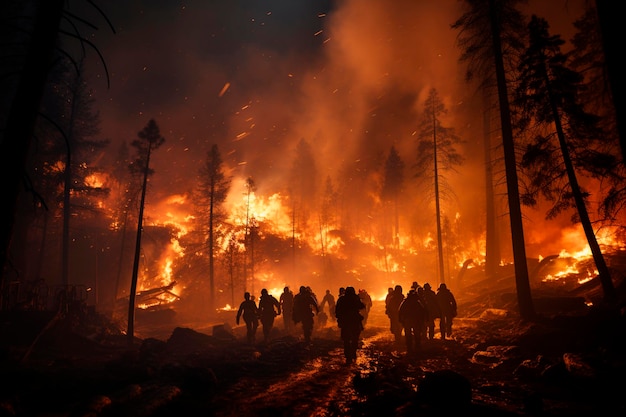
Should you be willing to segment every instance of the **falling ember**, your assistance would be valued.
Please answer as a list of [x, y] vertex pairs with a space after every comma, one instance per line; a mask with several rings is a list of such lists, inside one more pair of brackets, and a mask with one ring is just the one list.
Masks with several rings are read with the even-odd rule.
[[249, 136], [250, 133], [248, 132], [242, 132], [236, 136], [235, 141], [238, 141], [248, 136]]
[[226, 82], [222, 88], [218, 95], [218, 97], [222, 97], [230, 87], [230, 82]]

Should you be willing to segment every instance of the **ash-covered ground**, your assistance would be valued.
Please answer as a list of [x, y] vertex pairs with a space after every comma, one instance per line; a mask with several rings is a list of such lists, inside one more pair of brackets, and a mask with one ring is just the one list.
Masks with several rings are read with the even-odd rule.
[[[535, 291], [538, 320], [522, 321], [517, 314], [514, 291], [509, 284], [477, 283], [458, 294], [459, 315], [455, 320], [451, 340], [424, 340], [418, 356], [407, 356], [403, 344], [394, 343], [382, 301], [375, 301], [364, 329], [356, 363], [346, 366], [337, 325], [332, 321], [316, 326], [311, 344], [305, 344], [299, 327], [291, 334], [285, 333], [281, 315], [277, 318], [270, 341], [264, 343], [260, 327], [255, 345], [246, 344], [243, 326], [233, 326], [235, 312], [224, 312], [224, 323], [153, 323], [137, 326], [138, 337], [132, 347], [114, 325], [90, 312], [80, 323], [40, 312], [3, 312], [2, 317], [0, 416], [15, 416], [319, 416], [440, 415], [444, 413], [483, 416], [559, 416], [624, 415], [626, 408], [625, 388], [626, 328], [623, 309], [602, 307], [599, 283], [592, 282], [556, 293], [546, 286]], [[615, 281], [623, 301], [623, 281]]]

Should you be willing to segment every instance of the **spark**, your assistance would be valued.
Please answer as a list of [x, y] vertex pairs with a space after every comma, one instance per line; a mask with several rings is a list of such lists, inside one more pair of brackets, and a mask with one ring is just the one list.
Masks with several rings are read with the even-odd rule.
[[226, 82], [222, 88], [218, 95], [218, 97], [222, 97], [230, 87], [230, 82]]

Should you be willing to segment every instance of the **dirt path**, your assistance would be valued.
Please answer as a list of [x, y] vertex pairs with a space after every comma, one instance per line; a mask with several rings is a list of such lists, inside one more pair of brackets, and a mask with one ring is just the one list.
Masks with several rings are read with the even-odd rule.
[[[469, 335], [476, 333], [476, 321], [469, 319], [458, 319], [455, 324], [455, 336], [450, 340], [439, 340], [425, 341], [419, 357], [407, 357], [402, 346], [395, 343], [389, 330], [386, 316], [374, 313], [370, 317], [362, 336], [362, 341], [355, 364], [346, 365], [337, 329], [332, 326], [317, 331], [311, 346], [300, 344], [291, 346], [293, 357], [303, 357], [302, 365], [291, 372], [278, 371], [289, 359], [290, 351], [276, 358], [271, 372], [260, 373], [252, 368], [216, 399], [216, 416], [221, 417], [245, 415], [262, 416], [266, 415], [313, 416], [321, 417], [355, 415], [379, 415], [382, 411], [390, 415], [399, 415], [404, 406], [414, 400], [420, 382], [427, 373], [442, 369], [456, 369], [472, 367]], [[270, 355], [269, 351], [281, 347], [261, 346], [255, 353], [260, 360]], [[481, 401], [497, 401], [483, 396]]]

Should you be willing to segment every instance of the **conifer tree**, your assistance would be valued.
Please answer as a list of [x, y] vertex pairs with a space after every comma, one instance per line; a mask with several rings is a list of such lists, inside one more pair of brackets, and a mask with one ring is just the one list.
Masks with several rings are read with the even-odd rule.
[[443, 126], [441, 117], [446, 113], [446, 109], [438, 94], [434, 88], [429, 91], [428, 96], [424, 104], [424, 113], [420, 120], [418, 129], [417, 158], [416, 166], [417, 170], [416, 177], [421, 181], [432, 185], [432, 195], [435, 203], [436, 231], [438, 250], [438, 270], [440, 283], [445, 283], [445, 276], [443, 248], [441, 199], [445, 196], [451, 197], [454, 193], [447, 185], [444, 173], [452, 170], [463, 163], [463, 158], [457, 151], [454, 145], [461, 144], [461, 140], [455, 133], [453, 128]]
[[600, 132], [597, 128], [598, 117], [586, 112], [580, 102], [583, 77], [575, 71], [567, 67], [567, 55], [561, 52], [562, 39], [557, 35], [550, 35], [548, 23], [543, 19], [533, 15], [529, 24], [529, 46], [520, 63], [520, 75], [515, 102], [520, 110], [520, 129], [525, 130], [534, 125], [537, 133], [528, 145], [523, 158], [523, 166], [530, 168], [531, 188], [525, 195], [524, 202], [535, 204], [539, 194], [554, 203], [547, 215], [549, 219], [567, 208], [576, 208], [577, 220], [581, 223], [595, 263], [607, 303], [616, 301], [616, 293], [609, 270], [597, 240], [585, 201], [587, 194], [579, 184], [576, 168], [583, 169], [588, 166], [589, 159], [597, 160], [597, 153], [591, 144]]
[[141, 243], [143, 223], [143, 216], [145, 205], [145, 201], [149, 176], [153, 174], [154, 170], [150, 168], [150, 160], [152, 151], [156, 150], [165, 142], [165, 138], [161, 134], [158, 125], [154, 119], [150, 119], [146, 126], [137, 134], [138, 138], [134, 140], [131, 144], [136, 150], [136, 159], [130, 164], [129, 168], [133, 174], [141, 174], [143, 179], [138, 218], [134, 259], [129, 298], [127, 333], [128, 343], [132, 345], [134, 341], [135, 302], [138, 279], [138, 275], [141, 247]]
[[223, 211], [221, 205], [225, 200], [230, 189], [231, 178], [227, 177], [224, 171], [223, 161], [216, 143], [211, 148], [207, 155], [206, 161], [200, 170], [200, 180], [198, 198], [197, 204], [204, 215], [201, 216], [206, 226], [209, 261], [209, 285], [210, 299], [209, 306], [212, 312], [215, 307], [215, 273], [214, 269], [216, 238], [216, 226], [219, 221], [223, 220]]

